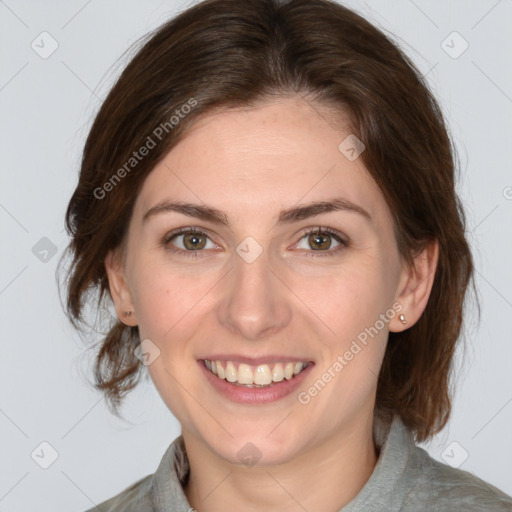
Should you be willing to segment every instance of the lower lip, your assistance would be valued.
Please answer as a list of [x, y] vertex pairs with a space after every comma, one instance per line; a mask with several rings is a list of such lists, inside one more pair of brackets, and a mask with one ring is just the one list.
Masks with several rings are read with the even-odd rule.
[[285, 379], [283, 381], [275, 383], [270, 386], [261, 388], [248, 388], [231, 383], [214, 375], [211, 371], [206, 368], [203, 359], [197, 362], [205, 374], [207, 379], [217, 391], [231, 400], [238, 403], [251, 404], [264, 404], [274, 402], [291, 394], [304, 380], [315, 364], [310, 362], [307, 367], [300, 373], [289, 380]]

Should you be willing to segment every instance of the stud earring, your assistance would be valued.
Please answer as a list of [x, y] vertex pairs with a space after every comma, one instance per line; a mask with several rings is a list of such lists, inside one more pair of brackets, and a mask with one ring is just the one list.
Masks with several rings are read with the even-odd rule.
[[124, 316], [125, 316], [127, 317], [132, 315], [132, 311], [126, 311], [124, 312]]
[[401, 321], [403, 324], [407, 324], [407, 322], [404, 314], [403, 314], [399, 315], [400, 322]]

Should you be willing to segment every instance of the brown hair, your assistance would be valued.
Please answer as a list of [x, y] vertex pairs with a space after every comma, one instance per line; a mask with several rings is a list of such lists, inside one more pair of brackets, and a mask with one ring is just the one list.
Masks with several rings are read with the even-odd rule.
[[[67, 275], [67, 314], [75, 327], [85, 324], [84, 307], [93, 295], [101, 308], [111, 299], [103, 260], [110, 250], [122, 247], [136, 197], [147, 175], [180, 139], [194, 120], [215, 108], [250, 106], [267, 98], [301, 94], [310, 96], [314, 102], [350, 112], [351, 130], [367, 147], [360, 157], [384, 195], [394, 219], [396, 239], [401, 256], [411, 264], [413, 255], [435, 238], [439, 243], [439, 259], [432, 291], [426, 309], [416, 324], [401, 333], [391, 333], [378, 381], [377, 406], [399, 415], [418, 441], [425, 440], [445, 427], [451, 408], [449, 381], [455, 347], [461, 330], [466, 292], [471, 280], [474, 284], [472, 256], [465, 236], [465, 217], [454, 185], [455, 152], [439, 106], [418, 69], [390, 38], [356, 13], [330, 0], [206, 0], [184, 11], [147, 36], [107, 96], [95, 118], [84, 147], [79, 180], [66, 212], [66, 227], [72, 238], [67, 250], [73, 256]], [[133, 353], [140, 342], [138, 328], [126, 326], [117, 320], [108, 329], [95, 360], [95, 386], [104, 392], [111, 410], [117, 413], [122, 397], [138, 383], [142, 365]], [[143, 159], [132, 160], [135, 151], [149, 143], [149, 138], [156, 144]]]

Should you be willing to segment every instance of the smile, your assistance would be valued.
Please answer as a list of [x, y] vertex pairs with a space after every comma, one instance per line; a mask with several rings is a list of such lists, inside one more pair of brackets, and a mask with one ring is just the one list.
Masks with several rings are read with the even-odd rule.
[[308, 367], [309, 362], [279, 362], [268, 364], [261, 364], [256, 366], [230, 361], [212, 361], [205, 359], [204, 364], [209, 371], [221, 379], [237, 385], [253, 388], [256, 387], [268, 387], [285, 380], [289, 380], [301, 373], [304, 369]]

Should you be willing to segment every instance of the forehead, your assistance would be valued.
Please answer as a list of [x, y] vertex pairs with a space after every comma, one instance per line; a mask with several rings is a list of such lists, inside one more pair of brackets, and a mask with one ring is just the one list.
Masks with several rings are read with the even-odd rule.
[[339, 147], [351, 135], [348, 118], [300, 98], [281, 98], [252, 107], [220, 110], [203, 116], [194, 123], [182, 139], [155, 168], [146, 179], [138, 199], [136, 209], [147, 211], [154, 203], [167, 199], [178, 199], [206, 203], [222, 210], [236, 209], [239, 215], [242, 209], [247, 215], [262, 216], [269, 208], [288, 207], [293, 204], [335, 197], [343, 197], [364, 207], [373, 215], [379, 213], [379, 208], [385, 207], [384, 200], [377, 186], [364, 167], [360, 158], [349, 160]]

